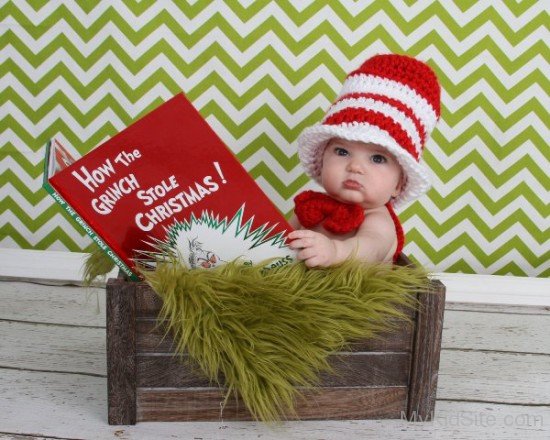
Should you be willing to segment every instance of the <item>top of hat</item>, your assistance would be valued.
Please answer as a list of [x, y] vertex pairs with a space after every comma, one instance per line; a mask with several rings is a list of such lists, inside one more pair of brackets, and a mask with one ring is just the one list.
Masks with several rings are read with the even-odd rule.
[[409, 56], [396, 54], [379, 54], [368, 59], [357, 69], [349, 73], [347, 78], [359, 75], [371, 75], [402, 83], [414, 90], [428, 101], [439, 118], [440, 114], [440, 86], [436, 74], [428, 64]]

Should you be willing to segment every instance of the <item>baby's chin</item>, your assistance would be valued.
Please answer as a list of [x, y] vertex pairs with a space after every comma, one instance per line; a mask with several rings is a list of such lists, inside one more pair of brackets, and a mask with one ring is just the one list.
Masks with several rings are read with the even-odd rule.
[[332, 198], [337, 200], [340, 202], [350, 204], [357, 204], [362, 205], [364, 200], [360, 193], [356, 191], [347, 191], [344, 193], [328, 193]]

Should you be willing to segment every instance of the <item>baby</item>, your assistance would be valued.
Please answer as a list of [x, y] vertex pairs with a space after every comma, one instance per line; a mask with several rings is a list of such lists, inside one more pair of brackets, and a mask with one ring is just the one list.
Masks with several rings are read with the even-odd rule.
[[308, 175], [323, 186], [326, 192], [305, 191], [295, 198], [295, 214], [289, 222], [296, 230], [289, 234], [289, 247], [298, 251], [296, 256], [309, 267], [328, 266], [339, 263], [352, 256], [364, 261], [395, 262], [403, 247], [404, 233], [394, 209], [424, 194], [430, 187], [427, 171], [420, 160], [424, 146], [440, 115], [440, 87], [435, 73], [424, 63], [408, 56], [390, 54], [373, 56], [358, 69], [348, 74], [338, 99], [332, 105], [322, 122], [304, 130], [298, 140], [299, 158]]

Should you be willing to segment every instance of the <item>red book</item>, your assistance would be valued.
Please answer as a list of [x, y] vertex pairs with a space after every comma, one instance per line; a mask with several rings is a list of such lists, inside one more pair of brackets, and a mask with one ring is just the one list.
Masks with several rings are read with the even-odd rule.
[[285, 246], [285, 238], [292, 228], [243, 167], [183, 94], [178, 94], [78, 160], [74, 159], [58, 141], [52, 139], [46, 151], [44, 186], [130, 278], [136, 279], [135, 262], [149, 259], [160, 250], [171, 252], [192, 268], [209, 268], [239, 258], [247, 265], [275, 257], [273, 264], [282, 265], [293, 261], [294, 253]]

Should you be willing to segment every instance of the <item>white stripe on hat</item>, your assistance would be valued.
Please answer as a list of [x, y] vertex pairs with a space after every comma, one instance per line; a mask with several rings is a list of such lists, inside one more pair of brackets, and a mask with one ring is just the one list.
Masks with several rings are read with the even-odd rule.
[[427, 139], [435, 126], [438, 118], [434, 109], [426, 99], [404, 83], [373, 75], [357, 74], [346, 79], [339, 97], [354, 93], [370, 93], [384, 95], [390, 98], [400, 101], [412, 109], [424, 127]]
[[406, 114], [390, 104], [386, 103], [370, 98], [361, 97], [359, 98], [347, 98], [337, 102], [331, 106], [322, 122], [324, 122], [332, 115], [348, 108], [359, 108], [378, 112], [392, 119], [400, 125], [407, 134], [415, 147], [418, 156], [420, 156], [422, 152], [422, 144], [420, 136], [414, 123]]

